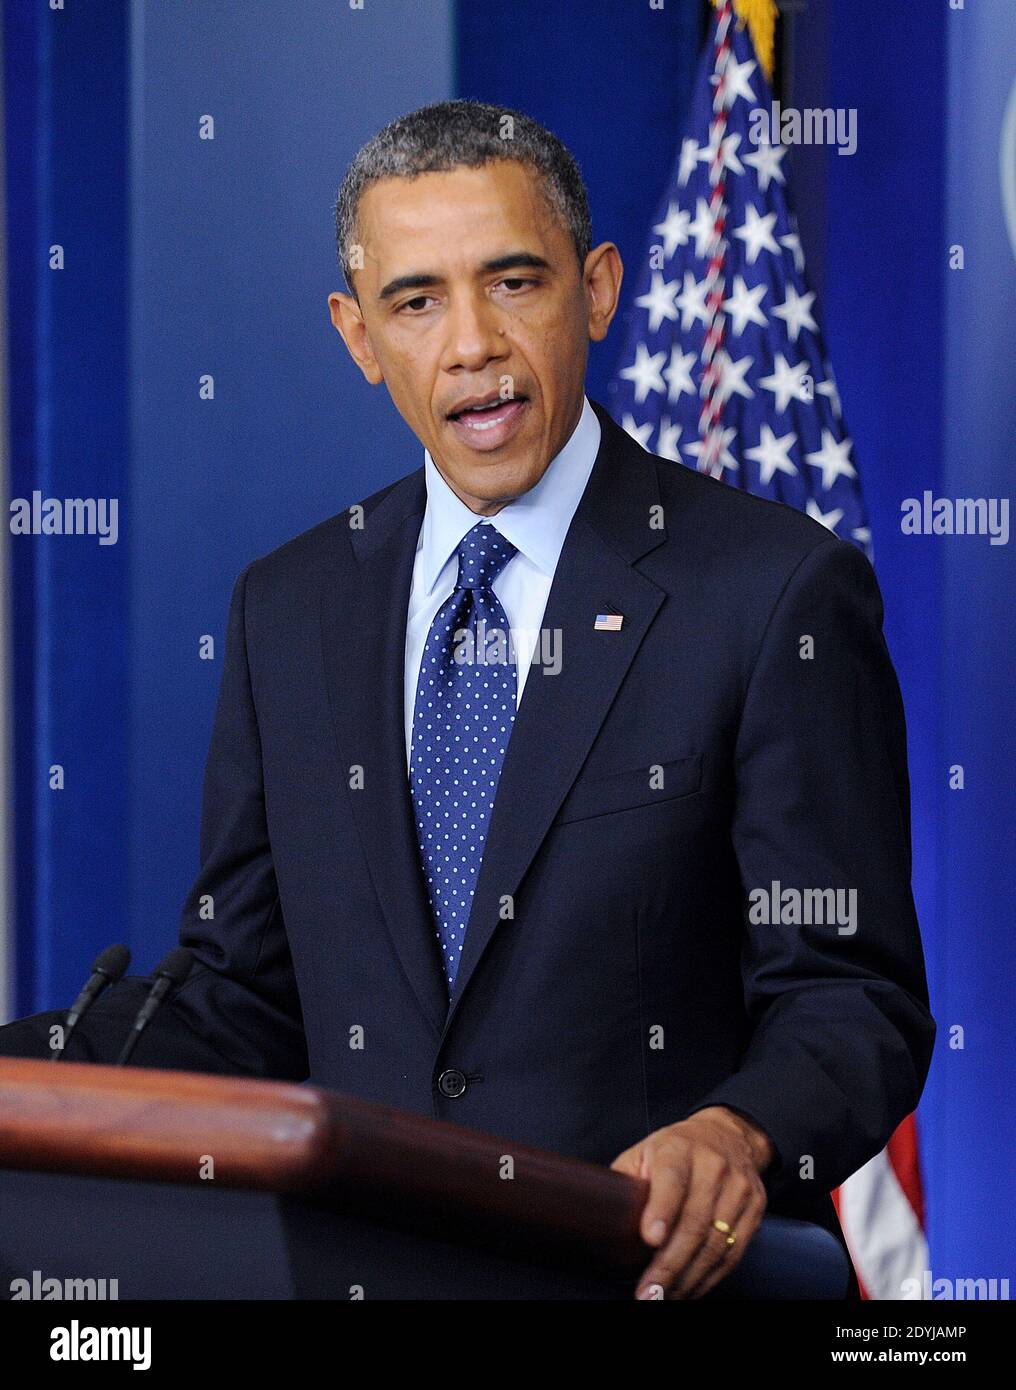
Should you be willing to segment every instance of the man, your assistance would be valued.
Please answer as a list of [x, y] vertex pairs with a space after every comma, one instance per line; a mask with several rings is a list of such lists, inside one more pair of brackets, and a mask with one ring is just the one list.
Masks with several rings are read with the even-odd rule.
[[[197, 968], [134, 1055], [138, 1063], [302, 1079], [602, 1163], [649, 1180], [642, 1234], [654, 1248], [637, 1296], [701, 1297], [735, 1266], [768, 1208], [837, 1226], [828, 1192], [878, 1151], [921, 1095], [935, 1034], [910, 886], [909, 799], [901, 697], [882, 636], [879, 588], [864, 556], [808, 518], [648, 454], [583, 394], [589, 340], [603, 340], [616, 310], [623, 266], [612, 242], [593, 247], [585, 190], [573, 159], [554, 137], [523, 115], [472, 102], [445, 102], [396, 120], [363, 148], [348, 172], [336, 205], [339, 252], [349, 292], [329, 296], [332, 320], [365, 379], [386, 389], [424, 448], [424, 467], [246, 567], [234, 587], [222, 684], [205, 780], [201, 869], [185, 909], [180, 941], [196, 953]], [[109, 1060], [145, 982], [122, 981], [83, 1025], [79, 1055]], [[47, 1014], [8, 1029], [5, 1050], [38, 1047]], [[850, 915], [783, 910], [787, 892], [802, 903], [857, 902]]]

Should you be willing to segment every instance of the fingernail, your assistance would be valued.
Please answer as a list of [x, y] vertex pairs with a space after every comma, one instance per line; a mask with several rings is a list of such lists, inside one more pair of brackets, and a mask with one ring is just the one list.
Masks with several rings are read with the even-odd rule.
[[638, 1300], [648, 1301], [657, 1299], [661, 1290], [659, 1284], [651, 1283], [643, 1287], [637, 1296]]
[[661, 1242], [666, 1232], [666, 1223], [661, 1219], [657, 1219], [650, 1228], [649, 1235], [649, 1241], [655, 1244]]

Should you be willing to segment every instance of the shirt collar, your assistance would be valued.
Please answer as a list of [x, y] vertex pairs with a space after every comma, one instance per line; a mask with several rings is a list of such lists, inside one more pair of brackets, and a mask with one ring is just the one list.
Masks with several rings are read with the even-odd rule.
[[[536, 485], [486, 520], [546, 575], [553, 577], [567, 531], [589, 478], [600, 446], [601, 426], [585, 395], [579, 421], [565, 445], [555, 456]], [[426, 448], [424, 458], [427, 499], [424, 520], [421, 530], [421, 577], [426, 594], [432, 591], [444, 567], [464, 537], [482, 518], [468, 508], [446, 483]]]

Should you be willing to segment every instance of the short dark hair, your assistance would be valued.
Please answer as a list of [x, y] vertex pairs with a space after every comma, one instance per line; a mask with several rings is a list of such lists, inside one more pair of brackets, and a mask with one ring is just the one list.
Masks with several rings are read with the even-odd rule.
[[593, 239], [586, 189], [576, 160], [557, 137], [523, 112], [463, 98], [428, 105], [395, 119], [373, 136], [356, 154], [339, 188], [335, 208], [336, 241], [339, 261], [347, 287], [353, 295], [350, 248], [358, 241], [357, 219], [360, 200], [367, 187], [381, 179], [395, 177], [410, 178], [428, 172], [446, 172], [459, 167], [478, 167], [497, 160], [514, 160], [537, 172], [546, 200], [570, 232], [581, 273]]

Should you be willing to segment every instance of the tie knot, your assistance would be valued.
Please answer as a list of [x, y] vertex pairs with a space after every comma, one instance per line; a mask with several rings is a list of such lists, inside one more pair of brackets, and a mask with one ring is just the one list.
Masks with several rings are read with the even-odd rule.
[[493, 525], [481, 522], [474, 526], [461, 541], [457, 549], [459, 565], [457, 588], [470, 590], [489, 587], [508, 562], [517, 552], [517, 548], [497, 531]]

